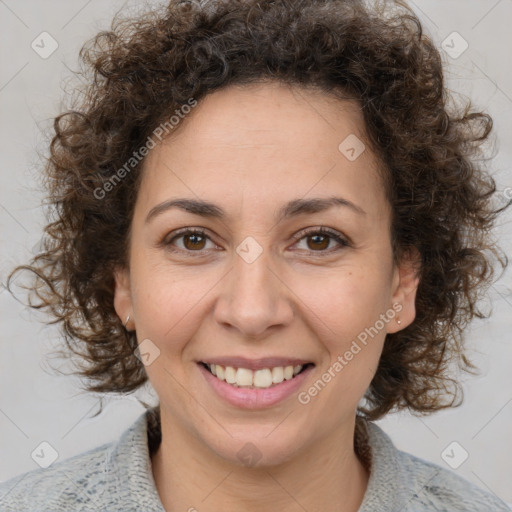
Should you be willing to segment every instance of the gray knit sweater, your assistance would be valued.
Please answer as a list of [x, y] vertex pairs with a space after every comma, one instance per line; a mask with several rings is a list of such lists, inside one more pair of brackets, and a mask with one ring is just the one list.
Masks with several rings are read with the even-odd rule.
[[[146, 411], [124, 432], [118, 441], [106, 444], [62, 461], [55, 462], [46, 469], [36, 469], [13, 478], [0, 484], [0, 512], [73, 511], [165, 512], [159, 497], [152, 474], [150, 453], [154, 452], [160, 441], [159, 414], [158, 407]], [[356, 445], [359, 454], [370, 469], [370, 480], [359, 512], [416, 512], [435, 511], [494, 512], [511, 510], [503, 502], [493, 495], [475, 486], [451, 471], [396, 449], [388, 435], [374, 423], [358, 419], [356, 431]]]

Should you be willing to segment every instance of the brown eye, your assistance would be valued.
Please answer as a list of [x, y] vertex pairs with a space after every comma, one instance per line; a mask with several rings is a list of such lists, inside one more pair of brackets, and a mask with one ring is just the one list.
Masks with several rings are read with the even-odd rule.
[[[175, 233], [173, 237], [164, 241], [162, 245], [167, 249], [173, 252], [192, 253], [200, 253], [207, 248], [205, 246], [208, 241], [212, 242], [203, 230], [191, 229], [185, 229]], [[181, 246], [177, 242], [181, 240]]]
[[[300, 241], [304, 239], [307, 239], [306, 246], [307, 246], [305, 250], [311, 254], [318, 253], [329, 253], [337, 251], [350, 246], [350, 243], [346, 240], [337, 232], [326, 228], [315, 228], [317, 229], [307, 231], [306, 229], [302, 231], [295, 237]], [[331, 241], [335, 241], [340, 247], [329, 250], [327, 250]]]
[[182, 237], [184, 242], [184, 246], [188, 249], [192, 250], [197, 249], [203, 249], [204, 247], [205, 237], [199, 234], [193, 233], [194, 234], [183, 235]]
[[313, 235], [309, 235], [307, 238], [313, 241], [311, 245], [308, 242], [308, 247], [315, 250], [319, 250], [326, 249], [329, 245], [330, 240], [328, 236], [317, 234]]

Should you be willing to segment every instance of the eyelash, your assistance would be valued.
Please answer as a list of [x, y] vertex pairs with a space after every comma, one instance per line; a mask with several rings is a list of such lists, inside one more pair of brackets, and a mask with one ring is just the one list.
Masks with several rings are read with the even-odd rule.
[[[340, 244], [340, 248], [332, 250], [321, 250], [317, 251], [307, 250], [310, 255], [316, 256], [322, 253], [330, 254], [346, 247], [350, 247], [351, 243], [336, 232], [336, 231], [323, 227], [318, 227], [320, 228], [305, 229], [296, 234], [294, 238], [296, 243], [309, 236], [318, 235], [326, 235]], [[161, 244], [163, 246], [172, 252], [189, 253], [192, 257], [201, 256], [204, 249], [196, 251], [194, 251], [183, 249], [178, 249], [172, 246], [173, 241], [186, 235], [197, 235], [204, 237], [213, 242], [207, 234], [205, 230], [200, 228], [184, 228], [174, 233], [174, 236], [169, 240], [164, 239]], [[197, 255], [192, 253], [198, 253]]]

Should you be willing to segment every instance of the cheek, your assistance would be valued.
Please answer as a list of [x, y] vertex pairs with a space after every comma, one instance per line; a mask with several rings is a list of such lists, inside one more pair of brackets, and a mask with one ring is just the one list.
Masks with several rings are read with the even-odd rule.
[[[335, 423], [339, 419], [338, 415], [355, 410], [369, 386], [377, 368], [386, 335], [386, 322], [381, 320], [381, 315], [387, 312], [386, 280], [377, 272], [354, 270], [322, 282], [316, 281], [314, 286], [309, 286], [309, 293], [302, 309], [311, 331], [322, 347], [325, 356], [321, 362], [321, 370], [311, 388], [305, 389], [303, 398], [311, 400], [310, 406], [317, 408], [320, 415], [324, 410], [334, 411], [330, 421]], [[390, 314], [388, 322], [393, 320]]]
[[323, 275], [299, 277], [295, 283], [294, 289], [305, 305], [304, 312], [311, 311], [308, 315], [316, 325], [322, 326], [326, 333], [326, 338], [332, 340], [335, 345], [341, 341], [351, 339], [364, 329], [375, 324], [380, 314], [384, 313], [389, 303], [390, 285], [383, 272], [378, 269], [365, 266], [353, 265], [349, 268], [333, 270]]
[[133, 286], [133, 302], [139, 340], [147, 338], [166, 344], [166, 349], [178, 348], [192, 336], [200, 323], [205, 303], [219, 277], [210, 273], [182, 267], [171, 268], [168, 264], [139, 266], [134, 263], [135, 271], [132, 280]]

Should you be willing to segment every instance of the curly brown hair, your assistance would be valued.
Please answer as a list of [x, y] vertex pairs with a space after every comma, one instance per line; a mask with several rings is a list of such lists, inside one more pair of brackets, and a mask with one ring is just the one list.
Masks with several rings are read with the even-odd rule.
[[454, 360], [469, 373], [475, 368], [463, 352], [464, 327], [475, 317], [486, 318], [476, 305], [495, 274], [491, 255], [505, 268], [508, 262], [490, 235], [496, 216], [506, 207], [494, 208], [492, 200], [497, 186], [487, 170], [475, 163], [492, 128], [492, 119], [485, 113], [472, 111], [471, 104], [447, 106], [451, 97], [445, 87], [441, 55], [410, 7], [400, 0], [370, 7], [359, 0], [237, 0], [173, 2], [131, 18], [115, 17], [110, 31], [99, 32], [80, 52], [87, 81], [71, 109], [56, 117], [45, 179], [54, 218], [45, 228], [44, 251], [9, 274], [28, 268], [35, 276], [30, 288], [38, 300], [28, 302], [32, 308], [45, 308], [61, 325], [68, 348], [76, 355], [77, 373], [87, 378], [86, 390], [105, 393], [134, 391], [148, 380], [143, 363], [133, 354], [137, 345], [136, 334], [125, 329], [114, 309], [114, 268], [127, 265], [130, 226], [144, 158], [100, 199], [97, 193], [177, 108], [231, 84], [247, 84], [272, 80], [303, 87], [312, 87], [339, 98], [357, 100], [363, 110], [369, 144], [382, 165], [387, 197], [392, 207], [391, 240], [396, 263], [408, 248], [416, 247], [422, 257], [414, 323], [402, 330], [387, 336], [378, 368], [365, 397], [368, 405], [359, 411], [374, 421], [396, 407], [424, 413], [456, 405], [459, 386], [449, 375], [448, 363]]

